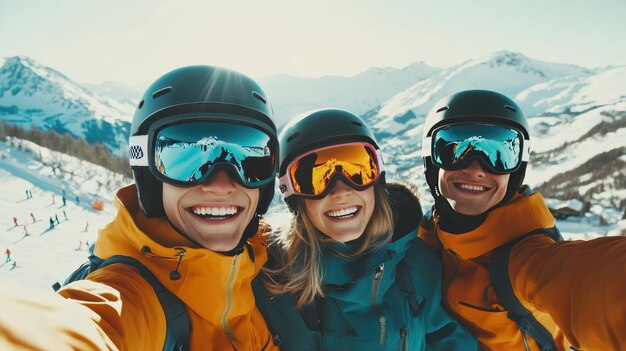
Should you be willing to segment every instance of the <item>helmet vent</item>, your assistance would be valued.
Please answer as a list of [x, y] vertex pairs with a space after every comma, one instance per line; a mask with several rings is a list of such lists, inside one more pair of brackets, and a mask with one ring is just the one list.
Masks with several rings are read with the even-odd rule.
[[506, 105], [503, 107], [514, 112], [518, 112], [516, 111], [518, 110], [513, 107], [509, 105]]
[[436, 113], [442, 112], [449, 109], [449, 106], [445, 106], [443, 107], [442, 107], [436, 110]]
[[296, 138], [300, 136], [300, 133], [297, 132], [288, 137], [287, 142], [290, 142]]
[[172, 91], [172, 87], [170, 86], [163, 88], [158, 90], [152, 94], [153, 99], [155, 99]]
[[139, 103], [138, 105], [138, 109], [141, 109], [143, 107], [145, 100], [142, 99]]
[[363, 127], [363, 124], [359, 122], [353, 121], [350, 122], [350, 123], [357, 126], [362, 127]]
[[252, 91], [252, 95], [259, 100], [265, 104], [267, 103], [266, 99], [263, 97], [258, 93], [254, 91]]

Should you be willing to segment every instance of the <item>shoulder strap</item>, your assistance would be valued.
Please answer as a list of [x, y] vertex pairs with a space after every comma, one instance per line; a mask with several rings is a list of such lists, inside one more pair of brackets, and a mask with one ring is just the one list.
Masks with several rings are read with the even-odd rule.
[[539, 322], [534, 318], [531, 312], [524, 307], [515, 295], [511, 283], [508, 269], [510, 252], [514, 246], [522, 240], [532, 235], [545, 235], [556, 241], [561, 241], [562, 237], [557, 227], [535, 230], [494, 250], [491, 261], [490, 268], [490, 277], [491, 283], [499, 300], [508, 311], [508, 318], [514, 321], [518, 326], [522, 332], [532, 337], [540, 347], [541, 351], [556, 351], [558, 350], [555, 344], [552, 334]]
[[[150, 270], [145, 267], [142, 263], [132, 257], [120, 255], [114, 256], [104, 261], [94, 253], [94, 243], [89, 248], [89, 261], [85, 262], [64, 281], [63, 286], [75, 281], [85, 279], [88, 274], [98, 269], [112, 264], [121, 263], [135, 267], [143, 277], [152, 287], [163, 309], [166, 320], [166, 336], [163, 350], [168, 351], [172, 350], [179, 351], [189, 350], [189, 340], [190, 326], [187, 312], [184, 305], [180, 299], [163, 286]], [[58, 282], [53, 285], [53, 288], [56, 292], [62, 286]]]
[[396, 275], [395, 280], [398, 287], [403, 296], [408, 300], [410, 312], [412, 316], [418, 316], [421, 312], [425, 304], [425, 298], [418, 301], [416, 292], [411, 278], [410, 270], [403, 259], [396, 265]]
[[184, 305], [180, 299], [163, 286], [150, 270], [145, 267], [142, 263], [132, 257], [117, 255], [110, 258], [102, 262], [98, 268], [100, 268], [117, 263], [123, 263], [135, 267], [141, 274], [146, 281], [152, 286], [163, 309], [165, 315], [167, 328], [165, 342], [163, 348], [164, 351], [174, 350], [178, 351], [189, 350], [189, 336], [190, 326], [188, 316]]

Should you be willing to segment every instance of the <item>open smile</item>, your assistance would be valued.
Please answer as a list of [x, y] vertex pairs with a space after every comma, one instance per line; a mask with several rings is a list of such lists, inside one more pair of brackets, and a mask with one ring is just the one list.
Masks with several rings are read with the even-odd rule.
[[324, 213], [325, 216], [333, 220], [345, 220], [350, 219], [358, 215], [361, 209], [361, 206], [351, 206], [346, 208], [338, 209], [332, 209]]
[[232, 219], [238, 216], [243, 210], [243, 208], [238, 206], [229, 205], [227, 206], [194, 206], [187, 209], [187, 211], [195, 216], [206, 220], [215, 221], [223, 221]]
[[453, 183], [454, 187], [461, 192], [466, 193], [474, 194], [478, 194], [486, 192], [492, 189], [491, 188], [491, 187], [480, 185], [464, 183]]

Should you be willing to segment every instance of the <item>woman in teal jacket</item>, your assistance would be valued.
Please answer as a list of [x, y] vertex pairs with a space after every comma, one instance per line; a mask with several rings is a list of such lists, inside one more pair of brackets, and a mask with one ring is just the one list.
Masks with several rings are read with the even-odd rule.
[[344, 110], [326, 109], [310, 113], [287, 124], [280, 135], [280, 190], [294, 215], [291, 228], [284, 234], [277, 234], [270, 248], [270, 263], [267, 268], [268, 275], [264, 285], [257, 282], [255, 289], [257, 305], [264, 315], [277, 345], [284, 350], [477, 350], [477, 341], [441, 307], [441, 265], [437, 257], [416, 235], [422, 213], [418, 199], [412, 190], [401, 184], [385, 184], [381, 152], [373, 134], [360, 118]]

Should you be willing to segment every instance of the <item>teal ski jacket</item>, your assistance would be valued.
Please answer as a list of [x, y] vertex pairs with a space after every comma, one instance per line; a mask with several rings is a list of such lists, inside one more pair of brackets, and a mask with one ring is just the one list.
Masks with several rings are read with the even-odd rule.
[[[403, 185], [393, 184], [387, 186], [396, 218], [396, 229], [392, 240], [377, 250], [357, 257], [344, 257], [327, 252], [322, 256], [321, 265], [325, 298], [316, 298], [316, 302], [297, 311], [291, 295], [268, 296], [259, 280], [254, 287], [257, 306], [265, 317], [276, 344], [282, 350], [355, 350], [362, 351], [377, 350], [478, 350], [477, 340], [441, 307], [441, 284], [442, 270], [440, 260], [424, 242], [416, 236], [421, 213], [419, 202], [412, 191]], [[337, 244], [332, 248], [346, 252], [351, 250], [350, 245]]]

